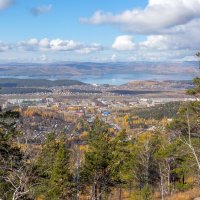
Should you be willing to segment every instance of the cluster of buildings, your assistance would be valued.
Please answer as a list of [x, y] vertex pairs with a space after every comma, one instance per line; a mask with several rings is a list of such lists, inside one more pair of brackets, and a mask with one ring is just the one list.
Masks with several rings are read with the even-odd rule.
[[48, 97], [43, 98], [15, 98], [7, 99], [2, 105], [2, 109], [11, 109], [17, 107], [23, 108], [34, 107], [38, 107], [60, 111], [73, 113], [80, 117], [84, 116], [87, 110], [95, 112], [102, 113], [102, 116], [108, 116], [113, 109], [127, 108], [138, 107], [152, 107], [157, 105], [164, 104], [170, 102], [179, 102], [196, 101], [200, 101], [200, 99], [195, 97], [167, 97], [147, 98], [131, 97], [127, 98], [123, 97], [119, 98], [108, 97], [88, 98], [64, 98], [60, 97], [58, 98]]
[[7, 99], [2, 105], [2, 109], [7, 109], [15, 107], [24, 107], [35, 106], [44, 105], [44, 104], [48, 105], [48, 104], [53, 102], [53, 98], [47, 98], [43, 99], [39, 98], [32, 98], [34, 99], [30, 98], [20, 98], [16, 99]]

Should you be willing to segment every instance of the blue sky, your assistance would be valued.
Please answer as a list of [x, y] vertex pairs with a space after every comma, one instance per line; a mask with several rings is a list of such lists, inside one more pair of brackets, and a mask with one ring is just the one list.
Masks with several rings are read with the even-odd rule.
[[152, 60], [156, 61], [165, 60], [194, 60], [193, 56], [200, 45], [199, 32], [200, 18], [200, 0], [106, 0], [23, 0], [0, 0], [0, 62], [10, 62], [14, 61], [23, 62], [42, 62], [65, 61], [89, 61], [104, 62]]
[[[96, 27], [89, 25], [84, 25], [79, 22], [79, 18], [85, 16], [89, 16], [97, 10], [111, 11], [117, 13], [129, 8], [138, 7], [142, 8], [146, 5], [146, 1], [119, 0], [116, 5], [116, 0], [59, 0], [17, 0], [13, 6], [8, 9], [1, 11], [0, 16], [1, 17], [0, 22], [1, 30], [3, 30], [0, 34], [1, 40], [10, 41], [15, 41], [27, 38], [27, 39], [35, 37], [44, 38], [42, 37], [55, 38], [61, 38], [79, 40], [83, 40], [87, 42], [95, 42], [92, 40], [99, 40], [99, 42], [104, 42], [109, 44], [111, 39], [118, 34], [120, 34], [120, 31], [116, 29], [107, 27], [106, 26], [100, 27]], [[41, 14], [37, 16], [32, 15], [30, 11], [33, 7], [42, 6], [46, 6], [50, 5], [52, 6], [51, 10], [45, 14]]]

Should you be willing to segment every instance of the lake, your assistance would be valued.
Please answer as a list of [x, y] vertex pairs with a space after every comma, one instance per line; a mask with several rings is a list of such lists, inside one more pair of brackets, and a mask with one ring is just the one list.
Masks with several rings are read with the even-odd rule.
[[119, 85], [127, 83], [134, 80], [160, 80], [158, 81], [167, 80], [192, 80], [195, 76], [191, 74], [174, 74], [176, 73], [170, 74], [158, 74], [139, 72], [134, 72], [136, 73], [126, 74], [106, 74], [99, 76], [90, 75], [86, 76], [1, 76], [0, 74], [0, 78], [10, 78], [29, 79], [46, 79], [50, 80], [65, 79], [72, 79], [81, 81], [86, 83], [93, 84], [104, 84]]

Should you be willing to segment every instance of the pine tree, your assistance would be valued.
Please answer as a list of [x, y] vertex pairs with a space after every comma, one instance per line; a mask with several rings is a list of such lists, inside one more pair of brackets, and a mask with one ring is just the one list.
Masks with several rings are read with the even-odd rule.
[[119, 186], [123, 183], [122, 175], [119, 173], [123, 171], [122, 170], [122, 165], [123, 167], [126, 159], [127, 161], [128, 155], [125, 160], [124, 151], [120, 152], [118, 147], [120, 147], [120, 139], [124, 139], [123, 137], [115, 139], [113, 134], [109, 132], [109, 127], [98, 119], [96, 119], [89, 133], [88, 144], [88, 149], [85, 155], [85, 159], [81, 175], [81, 179], [84, 184], [92, 187], [91, 198], [96, 200], [96, 199], [100, 200], [107, 197], [112, 188]]
[[74, 183], [73, 177], [70, 170], [70, 151], [67, 145], [67, 141], [64, 135], [62, 134], [61, 138], [56, 138], [54, 133], [50, 133], [47, 138], [47, 140], [43, 146], [40, 154], [37, 160], [35, 169], [38, 179], [36, 183], [35, 192], [35, 197], [40, 197], [45, 199], [56, 200], [62, 199], [63, 200], [67, 199], [71, 199], [74, 193], [75, 184]]
[[36, 160], [34, 165], [35, 175], [37, 177], [35, 181], [34, 193], [36, 197], [41, 197], [46, 198], [48, 195], [49, 182], [53, 168], [55, 160], [55, 157], [58, 150], [58, 144], [56, 141], [56, 137], [54, 133], [49, 133], [45, 142], [42, 146], [42, 148], [35, 160]]
[[75, 190], [75, 185], [73, 182], [73, 178], [70, 171], [70, 151], [67, 149], [65, 140], [62, 139], [59, 144], [59, 147], [55, 158], [55, 162], [53, 167], [50, 179], [49, 190], [48, 194], [49, 192], [50, 199], [61, 200], [73, 199], [71, 198], [73, 197]]
[[[187, 92], [188, 94], [193, 95], [197, 95], [197, 97], [200, 93], [200, 78], [198, 77], [197, 77], [193, 79], [194, 88], [193, 89], [189, 89]], [[200, 53], [199, 51], [196, 55], [198, 58], [199, 60], [200, 58]], [[199, 70], [200, 68], [200, 59], [199, 61]]]
[[0, 111], [0, 199], [11, 199], [16, 200], [20, 198], [24, 198], [28, 199], [28, 196], [30, 193], [29, 176], [27, 172], [29, 165], [26, 158], [21, 150], [16, 144], [16, 137], [18, 133], [15, 127], [17, 118], [19, 117], [19, 113], [15, 112], [4, 112]]

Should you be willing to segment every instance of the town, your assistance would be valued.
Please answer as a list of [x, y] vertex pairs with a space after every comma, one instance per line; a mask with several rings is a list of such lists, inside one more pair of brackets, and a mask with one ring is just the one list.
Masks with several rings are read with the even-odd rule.
[[[199, 101], [199, 99], [192, 96], [186, 95], [185, 90], [191, 87], [191, 83], [186, 82], [166, 81], [134, 81], [127, 84], [118, 86], [112, 85], [97, 85], [95, 84], [91, 85], [87, 84], [79, 85], [75, 85], [45, 88], [46, 89], [51, 90], [51, 92], [44, 92], [16, 94], [1, 94], [0, 99], [1, 104], [3, 110], [16, 110], [21, 113], [21, 117], [18, 123], [19, 129], [26, 133], [29, 143], [31, 140], [38, 141], [45, 139], [46, 133], [53, 131], [58, 134], [62, 131], [72, 134], [77, 121], [84, 120], [90, 123], [94, 121], [97, 116], [117, 130], [123, 129], [124, 125], [128, 123], [129, 125], [131, 135], [131, 131], [154, 130], [156, 122], [149, 118], [150, 122], [146, 121], [138, 116], [141, 111], [145, 112], [145, 109], [157, 108], [159, 106], [170, 104], [179, 106], [180, 102]], [[170, 120], [171, 115], [165, 114], [165, 112], [163, 118], [165, 117]], [[176, 109], [171, 111], [176, 113]], [[133, 125], [134, 123], [139, 125]]]

